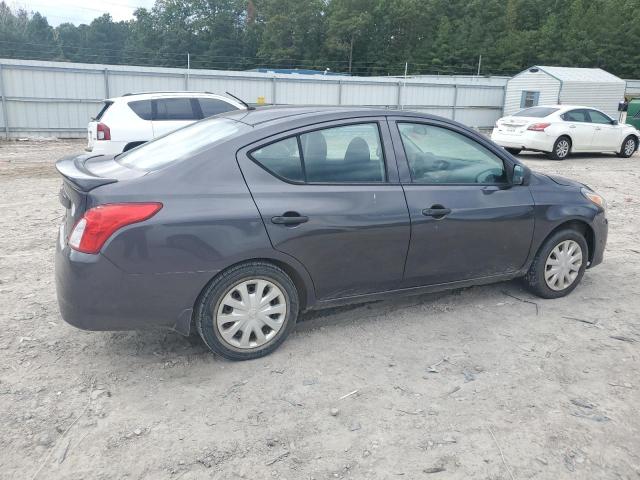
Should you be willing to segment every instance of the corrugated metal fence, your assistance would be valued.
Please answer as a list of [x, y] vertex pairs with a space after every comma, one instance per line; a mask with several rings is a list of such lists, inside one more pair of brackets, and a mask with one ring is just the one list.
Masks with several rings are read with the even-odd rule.
[[[156, 91], [208, 91], [218, 93], [230, 92], [254, 104], [262, 96], [266, 104], [316, 105], [352, 105], [410, 109], [454, 119], [472, 127], [483, 128], [491, 127], [503, 112], [505, 89], [509, 77], [447, 76], [422, 76], [405, 79], [397, 77], [357, 77], [204, 70], [86, 64], [24, 60], [0, 59], [0, 130], [7, 138], [33, 136], [79, 137], [85, 136], [87, 122], [97, 113], [103, 99], [133, 92]], [[627, 80], [627, 95], [640, 95], [640, 80]]]
[[455, 119], [473, 127], [491, 127], [501, 115], [507, 77], [439, 76], [424, 76], [405, 79], [394, 77], [357, 77], [202, 70], [86, 64], [0, 59], [0, 130], [8, 137], [40, 136], [81, 137], [85, 135], [87, 122], [97, 113], [102, 100], [132, 92], [157, 91], [208, 91], [216, 93], [230, 92], [253, 104], [262, 96], [267, 104], [342, 105], [372, 106], [411, 109]]

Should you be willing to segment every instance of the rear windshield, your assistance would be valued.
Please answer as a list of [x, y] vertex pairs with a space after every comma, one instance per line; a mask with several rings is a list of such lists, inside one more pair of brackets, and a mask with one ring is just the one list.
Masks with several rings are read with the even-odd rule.
[[99, 121], [103, 116], [108, 109], [113, 103], [114, 102], [108, 101], [106, 102], [104, 102], [104, 104], [99, 112], [95, 117], [95, 121]]
[[540, 118], [545, 117], [559, 110], [558, 108], [542, 107], [532, 107], [519, 111], [512, 116], [531, 117], [536, 117]]
[[215, 143], [231, 137], [243, 128], [248, 128], [245, 124], [224, 118], [213, 118], [200, 121], [151, 141], [129, 151], [117, 157], [117, 161], [124, 166], [146, 171], [154, 171], [186, 158], [196, 152]]

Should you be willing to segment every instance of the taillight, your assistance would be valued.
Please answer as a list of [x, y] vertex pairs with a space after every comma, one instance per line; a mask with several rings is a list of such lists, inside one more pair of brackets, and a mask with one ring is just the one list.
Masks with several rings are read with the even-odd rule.
[[75, 225], [69, 237], [69, 243], [70, 247], [80, 252], [93, 254], [98, 253], [104, 244], [112, 234], [122, 227], [149, 219], [157, 213], [162, 207], [162, 203], [118, 203], [101, 205], [90, 209], [84, 215]]
[[536, 123], [531, 125], [527, 128], [527, 130], [534, 131], [543, 131], [552, 124], [548, 123]]
[[97, 126], [97, 140], [111, 140], [110, 132], [110, 128], [106, 125], [103, 123], [98, 123]]

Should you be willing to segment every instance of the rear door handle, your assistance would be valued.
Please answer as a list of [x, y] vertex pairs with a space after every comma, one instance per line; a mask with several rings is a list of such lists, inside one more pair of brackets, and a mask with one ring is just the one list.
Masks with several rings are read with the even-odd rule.
[[306, 216], [302, 216], [294, 212], [287, 212], [281, 216], [275, 216], [271, 218], [272, 224], [289, 225], [295, 225], [307, 222], [310, 219]]
[[433, 207], [422, 210], [422, 214], [425, 216], [433, 217], [437, 219], [442, 218], [451, 213], [451, 209], [438, 205], [431, 206]]
[[600, 128], [602, 127], [595, 127], [595, 131], [596, 129], [597, 131], [602, 129]]

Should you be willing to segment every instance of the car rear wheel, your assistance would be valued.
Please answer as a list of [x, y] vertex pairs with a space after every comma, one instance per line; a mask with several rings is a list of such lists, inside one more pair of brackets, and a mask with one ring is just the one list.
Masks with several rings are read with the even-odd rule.
[[549, 158], [555, 160], [563, 160], [569, 156], [571, 149], [571, 140], [565, 136], [560, 136], [555, 142], [552, 150], [548, 155]]
[[513, 155], [518, 155], [520, 152], [521, 154], [522, 149], [514, 148], [505, 148], [506, 151]]
[[295, 286], [287, 274], [277, 266], [264, 262], [251, 262], [233, 267], [212, 281], [202, 294], [196, 306], [195, 313], [196, 326], [202, 338], [211, 351], [231, 360], [246, 360], [261, 357], [274, 351], [286, 338], [295, 325], [298, 314], [298, 295]]
[[588, 246], [584, 236], [575, 230], [569, 229], [557, 232], [547, 239], [537, 253], [525, 278], [526, 285], [535, 294], [543, 298], [557, 298], [565, 296], [575, 289], [582, 277], [586, 268], [588, 260]]
[[637, 139], [633, 136], [628, 136], [623, 142], [620, 151], [618, 152], [618, 156], [624, 158], [628, 158], [633, 155], [637, 148]]

